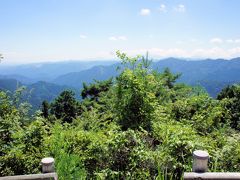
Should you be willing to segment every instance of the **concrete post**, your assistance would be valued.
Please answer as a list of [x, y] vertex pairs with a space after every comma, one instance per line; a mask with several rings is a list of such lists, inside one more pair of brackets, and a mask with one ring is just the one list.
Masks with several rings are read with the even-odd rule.
[[42, 168], [42, 172], [45, 173], [49, 173], [54, 172], [54, 159], [51, 157], [47, 157], [49, 158], [44, 158], [41, 160]]
[[208, 168], [208, 165], [209, 155], [207, 151], [197, 150], [193, 152], [193, 172], [199, 172], [204, 173], [202, 172], [207, 172]]

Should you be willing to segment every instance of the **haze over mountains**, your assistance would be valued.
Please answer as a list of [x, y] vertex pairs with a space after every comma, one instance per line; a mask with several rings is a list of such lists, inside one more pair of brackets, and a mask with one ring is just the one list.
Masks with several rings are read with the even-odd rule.
[[65, 62], [45, 63], [39, 63], [20, 65], [1, 65], [0, 63], [0, 75], [4, 75], [10, 78], [13, 78], [23, 82], [24, 83], [31, 83], [39, 81], [51, 81], [55, 78], [61, 75], [72, 72], [77, 72], [88, 69], [94, 66], [101, 65], [109, 65], [114, 63], [114, 61], [63, 61]]
[[[43, 100], [51, 101], [62, 91], [65, 89], [71, 89], [75, 91], [78, 96], [83, 82], [90, 83], [94, 80], [104, 80], [114, 76], [119, 72], [115, 71], [120, 64], [115, 61], [106, 61], [80, 62], [70, 61], [67, 62], [35, 64], [31, 64], [15, 66], [4, 66], [0, 65], [0, 89], [14, 91], [18, 86], [24, 85], [27, 87], [28, 91], [32, 93], [30, 101], [35, 107], [39, 107], [39, 106]], [[153, 62], [151, 66], [154, 69], [161, 71], [167, 67], [174, 73], [180, 73], [182, 74], [178, 82], [183, 82], [192, 85], [201, 85], [206, 89], [211, 96], [215, 97], [221, 90], [221, 89], [227, 85], [240, 82], [240, 58], [237, 58], [229, 60], [220, 59], [214, 60], [209, 59], [194, 61], [188, 61], [183, 59], [169, 58], [162, 60]]]

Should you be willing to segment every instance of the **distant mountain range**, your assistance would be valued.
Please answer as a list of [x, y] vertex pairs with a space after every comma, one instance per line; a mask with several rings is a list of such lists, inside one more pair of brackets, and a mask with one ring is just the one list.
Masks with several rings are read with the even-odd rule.
[[204, 60], [192, 61], [181, 60], [173, 58], [169, 58], [161, 61], [159, 61], [153, 64], [153, 68], [162, 71], [164, 68], [169, 67], [173, 73], [182, 73], [181, 77], [179, 78], [179, 82], [183, 82], [190, 85], [200, 85], [204, 87], [212, 97], [216, 97], [216, 96], [221, 90], [221, 89], [230, 84], [236, 83], [240, 83], [240, 58], [235, 58], [230, 60], [218, 59], [214, 60], [208, 59]]
[[82, 88], [83, 81], [89, 83], [94, 81], [95, 80], [104, 80], [108, 79], [117, 75], [117, 70], [116, 72], [117, 66], [120, 64], [112, 64], [114, 65], [106, 66], [96, 66], [89, 69], [78, 72], [74, 72], [65, 74], [60, 76], [53, 80], [53, 83], [55, 83], [59, 85], [65, 85], [77, 88]]
[[[104, 80], [116, 76], [118, 72], [116, 70], [120, 64], [115, 61], [74, 62], [73, 60], [68, 62], [33, 64], [14, 66], [2, 66], [0, 63], [0, 89], [12, 91], [16, 90], [16, 88], [22, 85], [26, 86], [28, 91], [32, 93], [29, 101], [33, 104], [35, 108], [38, 108], [43, 100], [51, 101], [62, 91], [65, 89], [71, 89], [75, 91], [78, 96], [83, 82], [90, 83], [94, 80]], [[207, 90], [210, 95], [214, 97], [227, 85], [240, 82], [240, 58], [237, 58], [229, 60], [220, 59], [212, 60], [210, 59], [194, 61], [188, 61], [183, 59], [170, 58], [152, 62], [151, 68], [162, 72], [167, 66], [174, 73], [180, 73], [182, 74], [178, 81], [186, 83], [190, 85], [201, 85]]]
[[[178, 81], [179, 82], [183, 82], [190, 85], [200, 85], [204, 87], [208, 92], [211, 96], [215, 97], [226, 85], [240, 82], [240, 58], [237, 58], [229, 60], [220, 59], [212, 60], [210, 59], [194, 61], [190, 61], [179, 59], [173, 58], [169, 58], [155, 62], [153, 62], [151, 67], [158, 71], [163, 71], [167, 66], [174, 73], [180, 73], [182, 74]], [[116, 67], [121, 64], [115, 64], [108, 66], [96, 66], [92, 68], [78, 72], [70, 73], [65, 74], [58, 77], [51, 82], [61, 85], [66, 85], [71, 86], [77, 88], [81, 88], [83, 82], [91, 82], [93, 79], [100, 80], [106, 79], [117, 75]]]
[[63, 61], [65, 62], [44, 63], [38, 63], [22, 65], [1, 65], [0, 63], [0, 75], [4, 75], [18, 80], [26, 84], [28, 84], [33, 83], [39, 81], [48, 81], [48, 82], [56, 78], [61, 75], [73, 72], [77, 72], [88, 69], [95, 66], [99, 65], [103, 65], [105, 66], [110, 65], [116, 63], [116, 61]]

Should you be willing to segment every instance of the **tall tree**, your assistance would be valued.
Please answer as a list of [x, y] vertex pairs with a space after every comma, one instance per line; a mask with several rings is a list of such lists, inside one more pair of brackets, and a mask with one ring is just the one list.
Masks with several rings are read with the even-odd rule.
[[116, 80], [116, 86], [114, 86], [116, 90], [116, 98], [115, 107], [117, 116], [119, 123], [122, 127], [123, 130], [127, 130], [129, 128], [134, 129], [138, 129], [141, 127], [147, 130], [151, 130], [151, 121], [153, 113], [155, 108], [156, 102], [155, 94], [156, 86], [156, 77], [152, 74], [152, 70], [148, 68], [149, 64], [148, 57], [142, 57], [138, 56], [134, 58], [127, 57], [124, 53], [117, 52], [118, 57], [120, 58], [125, 69], [121, 73]]
[[45, 99], [42, 103], [41, 109], [42, 113], [42, 115], [44, 118], [48, 118], [49, 114], [49, 104]]
[[50, 110], [53, 115], [55, 115], [56, 118], [61, 119], [65, 122], [71, 123], [74, 118], [76, 118], [77, 114], [77, 107], [78, 103], [74, 96], [75, 95], [73, 91], [67, 90], [65, 90], [57, 97], [51, 105], [51, 110]]
[[81, 93], [81, 95], [83, 99], [88, 98], [92, 99], [90, 100], [95, 100], [97, 101], [99, 96], [100, 96], [102, 92], [104, 92], [108, 91], [110, 87], [111, 87], [113, 82], [112, 83], [112, 78], [108, 79], [110, 80], [100, 81], [96, 81], [92, 84], [88, 85], [85, 84], [87, 83], [83, 83], [83, 89]]
[[171, 73], [171, 72], [169, 68], [165, 68], [165, 69], [162, 74], [161, 76], [163, 81], [164, 85], [170, 89], [174, 87], [174, 84], [176, 81], [181, 75], [182, 74], [175, 74]]

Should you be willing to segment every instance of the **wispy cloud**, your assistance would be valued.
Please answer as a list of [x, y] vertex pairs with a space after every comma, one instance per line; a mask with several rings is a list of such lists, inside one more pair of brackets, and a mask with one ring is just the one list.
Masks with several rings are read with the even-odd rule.
[[112, 36], [108, 38], [110, 41], [119, 41], [117, 40], [126, 41], [127, 39], [127, 37], [125, 36]]
[[212, 40], [211, 38], [209, 42], [215, 44], [224, 44], [222, 43], [227, 44], [225, 43], [230, 44], [239, 44], [240, 43], [240, 39], [225, 39], [227, 40], [220, 38], [212, 38]]
[[86, 35], [82, 34], [80, 36], [81, 39], [86, 39], [88, 37]]
[[212, 38], [212, 40], [211, 38], [209, 42], [215, 44], [222, 44], [223, 42], [224, 41], [220, 38]]
[[158, 9], [160, 12], [167, 12], [167, 10], [166, 5], [163, 4], [162, 3]]
[[112, 36], [108, 38], [109, 40], [113, 41], [117, 41], [117, 37]]
[[127, 40], [127, 37], [125, 36], [119, 36], [118, 39], [121, 40]]
[[231, 44], [236, 43], [240, 43], [240, 39], [229, 39], [225, 41], [228, 43], [233, 43]]
[[174, 8], [175, 11], [180, 13], [184, 13], [186, 10], [186, 9], [185, 5], [181, 4], [178, 5], [178, 6]]
[[146, 49], [148, 48], [136, 49], [123, 51], [125, 52], [132, 56], [134, 56], [140, 54], [144, 54], [147, 52], [154, 58], [163, 58], [170, 57], [189, 58], [224, 58], [228, 59], [231, 58], [238, 57], [240, 53], [240, 47], [236, 47], [227, 49], [223, 48], [216, 47], [214, 48], [197, 48], [192, 50], [188, 50], [180, 48], [171, 48], [167, 49], [161, 48], [152, 48]]
[[151, 11], [150, 9], [145, 8], [141, 9], [140, 14], [140, 15], [145, 16], [146, 16], [150, 15]]

